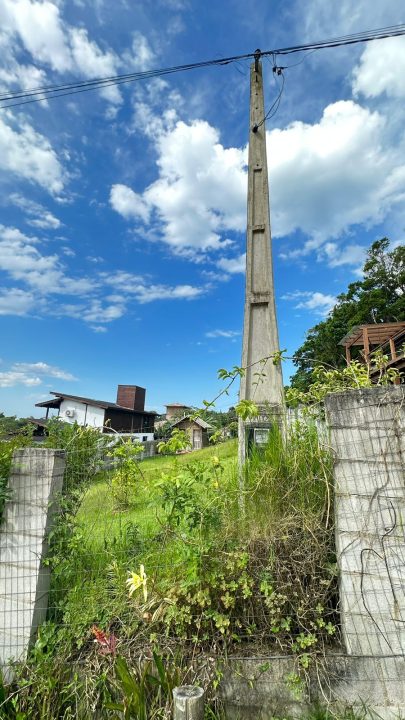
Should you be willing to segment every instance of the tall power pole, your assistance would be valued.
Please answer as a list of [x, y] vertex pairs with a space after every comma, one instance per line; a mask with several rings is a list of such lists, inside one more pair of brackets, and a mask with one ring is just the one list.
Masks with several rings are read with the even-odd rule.
[[250, 112], [248, 180], [246, 282], [242, 360], [242, 366], [247, 369], [240, 385], [240, 400], [253, 400], [259, 407], [260, 413], [257, 418], [247, 421], [239, 420], [239, 465], [243, 466], [251, 443], [261, 444], [265, 442], [270, 425], [280, 413], [283, 397], [283, 384], [281, 366], [272, 364], [272, 360], [261, 361], [279, 351], [279, 347], [273, 276], [270, 221], [268, 178], [262, 67], [259, 50], [250, 71]]

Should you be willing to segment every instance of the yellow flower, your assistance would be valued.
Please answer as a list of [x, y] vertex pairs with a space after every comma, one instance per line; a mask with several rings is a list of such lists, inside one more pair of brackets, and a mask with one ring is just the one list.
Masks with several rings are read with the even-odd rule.
[[128, 587], [130, 598], [134, 592], [142, 587], [144, 600], [146, 602], [148, 597], [147, 584], [147, 576], [145, 572], [144, 566], [145, 565], [141, 564], [139, 574], [132, 572], [130, 572], [126, 583]]

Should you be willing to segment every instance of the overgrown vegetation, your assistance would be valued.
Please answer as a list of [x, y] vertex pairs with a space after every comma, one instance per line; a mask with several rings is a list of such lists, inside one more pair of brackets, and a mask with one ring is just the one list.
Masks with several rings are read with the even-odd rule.
[[[172, 683], [201, 681], [214, 699], [221, 669], [207, 658], [221, 658], [243, 645], [244, 652], [285, 653], [296, 657], [296, 672], [285, 680], [293, 687], [300, 685], [308, 668], [322, 657], [328, 646], [339, 644], [337, 575], [333, 536], [332, 459], [324, 433], [315, 416], [299, 412], [300, 419], [272, 425], [265, 447], [252, 449], [241, 484], [236, 465], [236, 441], [229, 441], [191, 454], [181, 454], [190, 442], [186, 433], [177, 430], [159, 446], [161, 456], [139, 463], [137, 447], [126, 442], [106, 449], [111, 440], [90, 429], [52, 423], [46, 445], [66, 450], [66, 478], [59, 519], [53, 530], [48, 558], [52, 579], [48, 622], [40, 630], [26, 666], [19, 668], [16, 683], [3, 698], [4, 716], [15, 720], [132, 718], [161, 720], [170, 717]], [[349, 370], [318, 370], [308, 394], [293, 390], [300, 406], [317, 407], [327, 391], [369, 385], [368, 369], [355, 362]], [[241, 401], [235, 408], [241, 417], [250, 418], [259, 412], [252, 401]], [[229, 385], [245, 371], [239, 367], [219, 373]], [[393, 381], [382, 366], [380, 383]], [[215, 718], [213, 709], [207, 706], [207, 717]], [[115, 461], [113, 467], [105, 467], [104, 459]], [[272, 361], [281, 362], [280, 352]]]
[[304, 414], [310, 410], [314, 413], [322, 413], [322, 405], [327, 394], [351, 389], [370, 388], [376, 385], [390, 385], [400, 380], [400, 373], [396, 368], [388, 367], [388, 356], [383, 353], [381, 349], [377, 350], [370, 354], [369, 364], [355, 360], [343, 368], [330, 369], [320, 365], [315, 366], [311, 374], [311, 381], [306, 391], [293, 387], [287, 388], [285, 394], [287, 404], [291, 407], [300, 408]]
[[143, 447], [141, 443], [129, 440], [119, 443], [106, 453], [107, 457], [112, 458], [115, 466], [111, 478], [111, 490], [117, 509], [124, 509], [130, 507], [137, 481], [139, 482], [142, 478], [142, 472], [139, 468], [139, 464], [137, 460], [143, 451]]
[[[118, 465], [107, 471], [100, 467], [100, 436], [87, 428], [53, 425], [46, 444], [66, 448], [67, 456], [65, 495], [58, 524], [54, 528], [48, 560], [53, 573], [48, 623], [41, 629], [27, 665], [20, 669], [14, 701], [16, 719], [92, 718], [97, 711], [101, 717], [167, 718], [171, 695], [149, 677], [156, 676], [156, 656], [152, 670], [153, 653], [162, 660], [162, 667], [182, 681], [204, 675], [204, 683], [213, 690], [218, 680], [214, 666], [203, 668], [207, 650], [220, 656], [243, 643], [254, 649], [292, 653], [297, 657], [297, 677], [328, 644], [337, 640], [336, 576], [331, 519], [331, 458], [314, 425], [306, 421], [280, 428], [274, 424], [266, 448], [253, 454], [247, 466], [242, 497], [236, 469], [236, 442], [229, 441], [189, 455], [166, 455], [141, 462], [121, 444], [111, 451]], [[182, 450], [188, 439], [178, 432], [160, 447], [165, 453]], [[117, 473], [122, 473], [125, 498], [116, 498]], [[144, 698], [149, 714], [143, 715], [136, 704]], [[123, 701], [122, 692], [129, 692], [132, 699]]]
[[64, 496], [66, 497], [78, 490], [82, 490], [95, 477], [102, 467], [105, 451], [109, 436], [101, 434], [96, 430], [90, 427], [82, 427], [76, 423], [72, 424], [63, 423], [56, 418], [52, 418], [47, 425], [47, 436], [41, 447], [55, 448], [65, 451], [66, 466], [65, 471]]

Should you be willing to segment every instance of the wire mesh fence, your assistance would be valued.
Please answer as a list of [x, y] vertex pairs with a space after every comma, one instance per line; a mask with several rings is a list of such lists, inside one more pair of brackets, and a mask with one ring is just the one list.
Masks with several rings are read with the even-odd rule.
[[48, 536], [54, 514], [58, 510], [57, 503], [48, 504], [50, 496], [55, 498], [62, 492], [64, 473], [64, 460], [63, 453], [51, 453], [32, 448], [16, 450], [9, 485], [9, 497], [5, 505], [0, 537], [0, 577], [1, 613], [0, 644], [3, 662], [10, 657], [17, 660], [21, 657], [25, 658], [27, 648], [38, 626], [46, 619], [50, 578], [49, 568], [44, 565], [43, 561], [48, 549]]
[[[345, 678], [351, 689], [372, 699], [398, 684], [405, 662], [405, 503], [404, 388], [376, 389], [334, 396], [327, 402], [327, 432], [323, 423], [318, 427], [323, 449], [333, 452], [334, 491], [324, 489], [329, 511], [319, 509], [320, 526], [312, 525], [307, 501], [304, 513], [297, 507], [298, 497], [287, 484], [295, 479], [290, 468], [282, 483], [286, 454], [279, 457], [271, 480], [282, 496], [276, 508], [286, 516], [273, 532], [262, 533], [262, 525], [245, 535], [247, 519], [238, 514], [238, 488], [235, 447], [225, 461], [216, 447], [205, 451], [203, 463], [192, 457], [155, 457], [138, 464], [126, 495], [127, 458], [111, 457], [111, 449], [93, 437], [79, 446], [67, 443], [63, 452], [44, 447], [20, 449], [15, 456], [0, 534], [0, 646], [3, 668], [9, 659], [25, 662], [29, 649], [41, 638], [68, 648], [67, 658], [86, 665], [96, 652], [103, 657], [124, 653], [133, 657], [146, 657], [151, 643], [175, 656], [179, 651], [192, 657], [226, 647], [236, 662], [264, 658], [286, 657], [287, 646], [295, 669], [306, 672], [307, 655], [317, 654], [316, 670], [326, 696]], [[270, 476], [260, 470], [244, 510], [272, 502], [265, 488]], [[200, 516], [188, 508], [186, 488], [191, 479], [200, 490], [200, 501], [210, 522], [207, 536]], [[178, 484], [179, 522], [173, 522], [173, 508], [164, 493]], [[312, 472], [311, 485], [300, 490], [301, 495], [317, 497], [313, 487], [322, 479]], [[236, 551], [227, 538], [239, 535], [243, 546]], [[292, 603], [301, 604], [301, 614], [290, 618]], [[222, 520], [210, 499], [220, 497]], [[275, 524], [274, 510], [269, 505], [267, 525]], [[321, 588], [326, 602], [321, 609], [316, 598]], [[221, 476], [214, 473], [216, 463], [227, 465]], [[348, 655], [360, 663], [355, 666], [345, 664]], [[187, 517], [193, 532], [187, 533], [183, 520]], [[367, 663], [368, 658], [379, 662], [379, 666]]]
[[43, 447], [27, 448], [16, 451], [9, 483], [9, 494], [2, 520], [0, 540], [0, 634], [1, 656], [3, 664], [9, 659], [24, 661], [37, 633], [38, 627], [45, 621], [67, 631], [90, 637], [92, 626], [118, 622], [117, 617], [134, 612], [128, 601], [127, 579], [129, 571], [138, 569], [142, 562], [147, 568], [149, 586], [153, 586], [155, 579], [170, 569], [174, 581], [183, 576], [187, 561], [179, 551], [179, 544], [171, 542], [172, 534], [165, 531], [161, 501], [155, 487], [155, 480], [172, 469], [173, 457], [156, 457], [157, 469], [149, 470], [146, 478], [141, 463], [134, 470], [129, 497], [123, 496], [120, 480], [125, 484], [127, 469], [125, 460], [111, 456], [111, 442], [95, 445], [92, 441], [85, 448], [56, 451]]
[[404, 393], [402, 388], [377, 388], [358, 394], [330, 396], [328, 402], [332, 444], [336, 453], [335, 476], [336, 539], [340, 578], [341, 613], [344, 639], [349, 653], [380, 656], [405, 654], [405, 534], [403, 521], [405, 517], [405, 481], [404, 440], [405, 418]]

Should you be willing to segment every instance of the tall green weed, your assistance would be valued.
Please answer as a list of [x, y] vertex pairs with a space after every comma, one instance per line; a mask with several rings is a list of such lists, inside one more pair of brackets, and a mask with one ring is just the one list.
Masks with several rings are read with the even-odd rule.
[[333, 460], [325, 439], [319, 432], [315, 422], [309, 418], [281, 425], [274, 423], [270, 430], [267, 443], [263, 448], [254, 447], [245, 468], [246, 522], [253, 528], [256, 522], [259, 529], [263, 531], [272, 526], [272, 520], [302, 515], [328, 527], [331, 521], [331, 495]]

